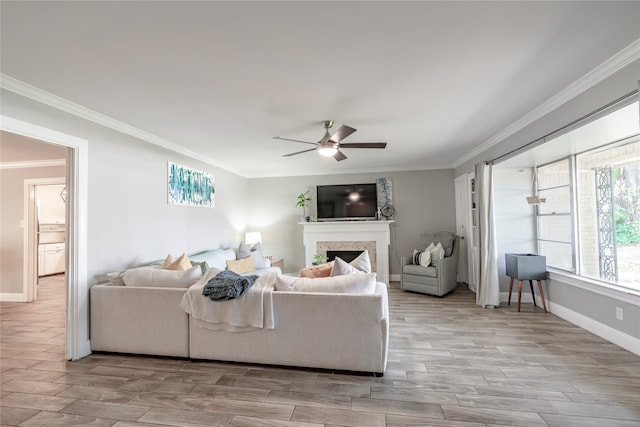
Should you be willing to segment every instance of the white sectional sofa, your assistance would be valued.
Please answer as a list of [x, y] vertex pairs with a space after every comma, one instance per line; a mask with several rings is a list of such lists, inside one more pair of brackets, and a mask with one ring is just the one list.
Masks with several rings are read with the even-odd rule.
[[368, 372], [383, 374], [386, 369], [389, 334], [389, 322], [387, 285], [377, 281], [374, 291], [365, 293], [280, 291], [272, 291], [273, 313], [276, 326], [272, 329], [258, 329], [242, 332], [232, 332], [204, 328], [180, 307], [187, 288], [129, 286], [105, 283], [96, 285], [90, 289], [91, 319], [91, 349], [98, 351], [180, 357], [202, 359]]

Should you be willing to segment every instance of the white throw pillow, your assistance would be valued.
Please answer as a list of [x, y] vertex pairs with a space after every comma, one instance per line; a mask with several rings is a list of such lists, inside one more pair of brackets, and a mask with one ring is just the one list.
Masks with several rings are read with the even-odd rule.
[[357, 258], [350, 262], [350, 265], [362, 272], [369, 273], [372, 271], [370, 257], [369, 258], [368, 250], [364, 250]]
[[126, 286], [151, 287], [169, 287], [186, 288], [194, 284], [202, 276], [202, 272], [200, 266], [195, 266], [186, 270], [169, 270], [153, 267], [146, 266], [137, 268], [129, 269], [122, 274], [122, 278]]
[[321, 293], [345, 293], [374, 294], [376, 285], [376, 273], [364, 273], [360, 274], [351, 274], [331, 277], [313, 278], [286, 276], [277, 273], [275, 287], [276, 291], [318, 292]]
[[431, 260], [431, 253], [429, 250], [425, 250], [421, 252], [417, 250], [414, 250], [413, 258], [413, 262], [415, 265], [419, 265], [427, 267], [430, 264]]
[[246, 258], [253, 255], [254, 270], [268, 268], [267, 264], [262, 251], [262, 246], [260, 241], [251, 247], [245, 243], [240, 243], [238, 250], [236, 255], [238, 260]]
[[336, 257], [334, 261], [330, 272], [330, 276], [337, 276], [350, 274], [357, 273], [363, 273], [345, 261], [338, 257]]
[[444, 259], [444, 255], [445, 251], [440, 242], [431, 250], [431, 264], [435, 266], [438, 260]]

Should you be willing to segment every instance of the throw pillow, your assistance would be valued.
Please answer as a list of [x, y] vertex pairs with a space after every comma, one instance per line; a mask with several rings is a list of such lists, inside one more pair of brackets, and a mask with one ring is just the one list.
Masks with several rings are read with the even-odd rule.
[[110, 285], [117, 286], [124, 286], [125, 284], [122, 278], [122, 276], [123, 272], [119, 271], [118, 272], [114, 272], [108, 273], [106, 275]]
[[266, 261], [262, 252], [262, 246], [260, 241], [252, 247], [244, 243], [240, 243], [237, 253], [237, 259], [243, 259], [253, 255], [254, 269], [261, 269], [268, 268]]
[[364, 250], [357, 258], [351, 261], [350, 265], [362, 272], [369, 273], [372, 271], [370, 258], [368, 252], [368, 250]]
[[365, 273], [361, 274], [352, 274], [330, 277], [312, 278], [288, 276], [277, 274], [275, 286], [276, 291], [318, 292], [321, 293], [345, 293], [374, 294], [376, 285], [376, 273]]
[[337, 276], [350, 274], [357, 273], [364, 273], [356, 268], [355, 267], [338, 257], [336, 257], [334, 261], [334, 265], [330, 272], [330, 276]]
[[301, 277], [315, 278], [320, 277], [328, 277], [331, 275], [333, 266], [334, 266], [334, 261], [325, 264], [309, 267], [301, 269], [299, 275]]
[[127, 270], [122, 274], [122, 278], [126, 286], [154, 287], [169, 287], [186, 288], [197, 282], [202, 275], [200, 267], [196, 266], [186, 270], [168, 270], [155, 267], [144, 266]]
[[444, 258], [445, 251], [441, 243], [438, 243], [431, 251], [431, 265], [435, 266], [438, 260], [440, 260]]
[[192, 261], [190, 262], [192, 266], [196, 266], [200, 267], [203, 275], [206, 271], [207, 271], [209, 267], [206, 261], [198, 262], [196, 261]]
[[413, 259], [413, 264], [428, 267], [431, 261], [431, 252], [427, 250], [422, 251], [414, 250]]
[[170, 265], [175, 262], [175, 260], [171, 254], [168, 254], [163, 263], [161, 266], [161, 268], [166, 268]]
[[168, 270], [185, 270], [189, 269], [193, 266], [192, 265], [189, 259], [185, 253], [184, 252], [181, 256], [172, 263], [164, 268]]
[[253, 256], [251, 255], [243, 259], [237, 260], [226, 260], [227, 269], [239, 274], [240, 274], [254, 270]]

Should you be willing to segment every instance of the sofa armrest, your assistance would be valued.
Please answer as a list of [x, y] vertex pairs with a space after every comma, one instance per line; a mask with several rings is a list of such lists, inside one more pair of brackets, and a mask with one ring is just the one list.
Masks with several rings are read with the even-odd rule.
[[185, 357], [189, 357], [188, 338], [188, 315], [179, 306], [186, 289], [180, 288], [140, 287], [124, 286], [96, 285], [90, 288], [91, 350], [127, 353]]
[[407, 265], [409, 265], [413, 263], [412, 257], [405, 256], [401, 256], [401, 267]]

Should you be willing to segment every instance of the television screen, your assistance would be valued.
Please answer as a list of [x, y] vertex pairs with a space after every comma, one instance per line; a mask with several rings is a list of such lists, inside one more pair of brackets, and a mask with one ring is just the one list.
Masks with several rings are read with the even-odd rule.
[[325, 220], [366, 219], [375, 219], [377, 210], [377, 192], [375, 183], [369, 184], [331, 185], [321, 185], [317, 186], [317, 214], [318, 220]]

